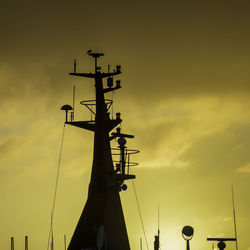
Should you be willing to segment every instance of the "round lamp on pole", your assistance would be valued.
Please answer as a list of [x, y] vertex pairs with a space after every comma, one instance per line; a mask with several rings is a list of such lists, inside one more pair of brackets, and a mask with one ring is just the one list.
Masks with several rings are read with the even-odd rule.
[[190, 250], [190, 247], [189, 242], [192, 238], [194, 233], [194, 229], [190, 226], [187, 226], [183, 227], [182, 231], [182, 235], [183, 239], [187, 241], [187, 248], [185, 249]]

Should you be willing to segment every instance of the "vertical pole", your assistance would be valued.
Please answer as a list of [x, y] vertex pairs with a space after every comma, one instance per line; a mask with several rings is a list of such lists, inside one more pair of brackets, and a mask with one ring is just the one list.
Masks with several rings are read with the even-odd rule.
[[97, 72], [97, 57], [95, 57], [95, 75]]
[[14, 237], [11, 237], [11, 250], [14, 250]]
[[140, 237], [140, 250], [142, 250], [142, 239]]
[[28, 250], [28, 236], [25, 236], [25, 250]]
[[66, 235], [64, 233], [64, 242], [65, 250], [66, 250]]
[[128, 158], [127, 169], [127, 173], [130, 174], [130, 164], [129, 166], [130, 160], [130, 155], [131, 154], [127, 153], [127, 149], [126, 152], [126, 154]]
[[125, 164], [126, 166], [125, 157], [125, 149], [124, 145], [122, 145], [120, 146], [121, 152], [121, 160], [122, 174], [125, 174]]
[[158, 236], [159, 238], [160, 230], [160, 216], [159, 203], [158, 204]]
[[75, 108], [75, 84], [73, 87], [73, 111]]
[[66, 110], [66, 118], [65, 119], [67, 124], [68, 120], [68, 110]]
[[76, 59], [74, 59], [74, 74], [76, 74]]
[[75, 107], [75, 84], [73, 87], [73, 109], [71, 117], [71, 123], [74, 119], [74, 115]]
[[190, 250], [190, 247], [189, 240], [187, 240], [187, 250]]
[[232, 200], [233, 210], [234, 224], [234, 230], [236, 242], [236, 250], [238, 250], [237, 235], [236, 221], [235, 206], [234, 199], [234, 195], [233, 184], [231, 184], [232, 194]]

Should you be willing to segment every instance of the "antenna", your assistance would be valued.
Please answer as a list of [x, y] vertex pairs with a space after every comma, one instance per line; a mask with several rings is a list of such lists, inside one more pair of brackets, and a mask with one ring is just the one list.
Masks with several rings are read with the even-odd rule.
[[11, 250], [14, 250], [14, 237], [11, 237]]
[[65, 250], [66, 250], [67, 246], [66, 241], [66, 234], [64, 234], [64, 242]]
[[160, 233], [160, 215], [159, 202], [158, 204], [158, 237]]
[[74, 59], [74, 74], [76, 74], [76, 59]]
[[234, 230], [236, 242], [236, 250], [238, 250], [237, 235], [236, 220], [235, 206], [234, 199], [234, 195], [233, 184], [231, 184], [232, 196], [233, 213], [234, 221]]
[[75, 103], [75, 84], [73, 87], [73, 111], [71, 113], [71, 121], [75, 120], [74, 119]]
[[28, 236], [25, 236], [25, 250], [28, 250]]
[[75, 84], [73, 87], [73, 112], [75, 108]]
[[154, 246], [154, 250], [159, 250], [160, 248], [160, 240], [159, 235], [160, 235], [159, 222], [159, 202], [158, 205], [158, 234], [156, 235], [155, 236]]

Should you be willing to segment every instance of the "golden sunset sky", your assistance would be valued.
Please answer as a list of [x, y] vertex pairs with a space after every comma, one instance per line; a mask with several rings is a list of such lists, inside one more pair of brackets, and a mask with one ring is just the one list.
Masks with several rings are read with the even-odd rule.
[[[234, 237], [231, 191], [231, 182], [234, 186], [239, 250], [250, 250], [249, 234], [250, 230], [250, 38], [250, 2], [242, 0], [178, 1], [112, 1], [75, 0], [67, 1], [1, 1], [0, 20], [1, 33], [0, 46], [0, 95], [2, 115], [0, 130], [0, 249], [10, 249], [10, 236], [15, 238], [15, 249], [24, 249], [24, 236], [29, 235], [29, 250], [46, 250], [47, 246], [54, 189], [63, 127], [65, 115], [60, 109], [63, 104], [72, 104], [72, 87], [76, 85], [76, 120], [88, 120], [91, 116], [78, 102], [94, 98], [94, 85], [92, 80], [72, 77], [67, 74], [73, 70], [73, 59], [77, 59], [77, 72], [93, 72], [93, 60], [85, 54], [88, 49], [105, 53], [105, 57], [99, 60], [105, 71], [108, 65], [122, 64], [122, 73], [120, 77], [122, 88], [114, 93], [114, 112], [122, 112], [122, 131], [135, 135], [135, 139], [128, 141], [128, 147], [142, 151], [133, 159], [141, 164], [132, 170], [137, 176], [135, 183], [149, 245], [152, 250], [154, 236], [157, 232], [157, 209], [160, 204], [161, 250], [185, 250], [185, 243], [180, 233], [184, 225], [194, 226], [194, 236], [191, 242], [191, 249], [212, 250], [212, 243], [206, 241], [206, 237]], [[93, 133], [74, 127], [66, 126], [54, 220], [55, 250], [64, 250], [63, 238], [65, 233], [69, 242], [86, 200], [91, 169], [93, 148]], [[128, 181], [128, 190], [121, 193], [125, 217], [132, 250], [139, 250], [139, 239], [143, 237], [143, 250], [146, 247], [132, 183]], [[228, 243], [227, 250], [235, 249], [235, 243]], [[107, 94], [107, 98], [112, 98], [112, 94]]]

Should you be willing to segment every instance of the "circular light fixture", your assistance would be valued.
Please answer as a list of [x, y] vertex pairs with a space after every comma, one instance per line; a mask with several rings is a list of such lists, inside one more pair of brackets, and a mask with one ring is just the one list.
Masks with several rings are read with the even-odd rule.
[[182, 233], [182, 237], [186, 240], [191, 240], [193, 236], [194, 232], [194, 229], [190, 226], [185, 226], [184, 228], [183, 226]]

